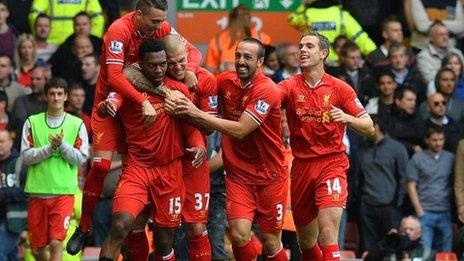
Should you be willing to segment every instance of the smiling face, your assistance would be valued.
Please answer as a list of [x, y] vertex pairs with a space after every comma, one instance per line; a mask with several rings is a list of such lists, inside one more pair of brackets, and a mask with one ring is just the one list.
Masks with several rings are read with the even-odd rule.
[[328, 54], [328, 49], [321, 50], [318, 36], [308, 35], [301, 38], [299, 46], [300, 50], [300, 66], [303, 68], [308, 68], [313, 67], [319, 65], [323, 63]]
[[144, 76], [156, 86], [158, 86], [163, 83], [164, 76], [167, 70], [167, 60], [165, 51], [160, 51], [158, 52], [149, 52], [145, 54], [141, 62], [141, 69]]
[[141, 10], [136, 10], [135, 13], [135, 18], [137, 22], [136, 25], [138, 30], [140, 30], [143, 34], [147, 35], [151, 34], [156, 30], [160, 28], [162, 23], [166, 20], [166, 11], [161, 10], [154, 7], [150, 7], [143, 11]]
[[258, 58], [259, 46], [254, 43], [242, 41], [237, 47], [235, 54], [235, 68], [239, 79], [243, 82], [247, 82], [251, 80], [255, 75], [257, 71], [263, 64], [264, 57]]
[[178, 48], [177, 49], [167, 53], [167, 71], [169, 75], [180, 81], [183, 81], [185, 77], [186, 72], [187, 60], [187, 55], [184, 47], [183, 46]]

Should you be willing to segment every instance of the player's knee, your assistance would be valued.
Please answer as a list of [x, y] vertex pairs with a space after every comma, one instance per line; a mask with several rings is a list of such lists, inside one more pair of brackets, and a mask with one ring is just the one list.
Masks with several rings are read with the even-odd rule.
[[40, 260], [40, 259], [44, 253], [45, 252], [45, 248], [44, 247], [42, 248], [32, 248], [31, 250], [32, 254], [36, 259]]
[[121, 218], [115, 218], [113, 222], [111, 228], [110, 234], [113, 240], [124, 240], [127, 235], [129, 232], [131, 225], [130, 227], [130, 223], [125, 220]]
[[267, 236], [264, 234], [263, 233], [262, 240], [264, 251], [267, 255], [272, 255], [276, 253], [281, 247], [282, 246], [281, 241], [279, 236], [275, 235]]
[[337, 233], [338, 233], [333, 226], [321, 226], [323, 227], [319, 228], [319, 239], [322, 245], [323, 244], [329, 244], [336, 243], [337, 241]]
[[231, 240], [233, 245], [238, 246], [242, 246], [246, 244], [249, 240], [250, 239], [250, 235], [249, 232], [239, 231], [241, 230], [235, 229], [230, 229], [230, 232], [229, 232]]
[[167, 255], [171, 252], [173, 245], [173, 240], [168, 237], [164, 236], [162, 237], [158, 237], [156, 240], [156, 248], [162, 256]]
[[62, 250], [62, 241], [61, 241], [54, 239], [50, 241], [49, 247], [51, 252], [61, 252]]
[[189, 236], [195, 236], [203, 234], [206, 230], [206, 225], [203, 223], [188, 223], [186, 227], [187, 227], [187, 232]]

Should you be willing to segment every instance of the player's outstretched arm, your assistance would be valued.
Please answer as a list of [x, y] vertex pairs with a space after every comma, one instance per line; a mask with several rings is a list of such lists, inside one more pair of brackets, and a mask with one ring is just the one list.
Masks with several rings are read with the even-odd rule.
[[242, 139], [254, 130], [259, 127], [259, 124], [257, 123], [250, 117], [243, 113], [238, 121], [235, 121], [217, 118], [214, 116], [202, 111], [195, 106], [188, 98], [183, 98], [176, 101], [166, 100], [165, 106], [167, 111], [172, 114], [177, 115], [186, 115], [193, 119], [195, 122], [213, 129], [237, 139]]

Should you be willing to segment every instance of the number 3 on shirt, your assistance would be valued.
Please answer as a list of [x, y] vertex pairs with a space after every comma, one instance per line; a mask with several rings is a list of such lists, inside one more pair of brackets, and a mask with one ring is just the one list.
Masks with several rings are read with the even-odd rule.
[[329, 178], [326, 182], [327, 186], [328, 195], [330, 195], [334, 192], [341, 194], [341, 188], [339, 178], [334, 178], [332, 182], [331, 181]]
[[[204, 196], [200, 193], [195, 193], [195, 210], [197, 210], [198, 211], [203, 209], [207, 211], [209, 206], [209, 193], [205, 193]], [[203, 199], [205, 199], [205, 203], [203, 205]]]

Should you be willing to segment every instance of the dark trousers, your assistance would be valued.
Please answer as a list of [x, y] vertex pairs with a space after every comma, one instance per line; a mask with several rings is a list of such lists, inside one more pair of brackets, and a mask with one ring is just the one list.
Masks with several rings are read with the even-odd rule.
[[365, 249], [363, 250], [368, 250], [375, 246], [376, 243], [383, 239], [390, 229], [394, 228], [398, 228], [400, 220], [400, 213], [397, 209], [392, 206], [380, 206], [380, 207], [368, 205], [363, 202], [360, 209], [360, 232], [363, 243]]

